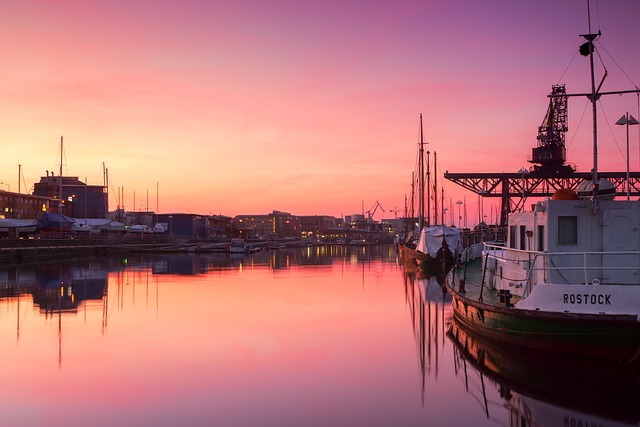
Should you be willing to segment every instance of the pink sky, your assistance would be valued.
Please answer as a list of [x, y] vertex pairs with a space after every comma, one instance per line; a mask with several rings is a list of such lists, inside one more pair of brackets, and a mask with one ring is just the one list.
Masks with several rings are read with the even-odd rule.
[[[118, 188], [123, 188], [125, 209], [234, 215], [282, 210], [301, 215], [347, 215], [369, 210], [378, 200], [386, 212], [379, 210], [374, 218], [401, 216], [415, 166], [420, 112], [424, 115], [425, 140], [438, 155], [438, 172], [514, 172], [526, 165], [546, 110], [551, 84], [566, 83], [568, 93], [588, 91], [588, 59], [575, 54], [587, 29], [586, 0], [496, 1], [431, 0], [302, 2], [292, 0], [223, 2], [215, 0], [173, 1], [70, 1], [1, 0], [0, 5], [0, 92], [0, 134], [3, 150], [0, 163], [0, 188], [18, 190], [18, 164], [22, 165], [25, 193], [46, 171], [59, 171], [59, 140], [64, 135], [65, 147], [64, 173], [101, 185], [103, 161], [109, 170], [110, 209], [116, 208]], [[592, 31], [602, 30], [596, 80], [602, 76], [601, 60], [610, 72], [602, 90], [633, 89], [640, 81], [640, 4], [633, 0], [614, 0], [593, 5]], [[626, 110], [637, 115], [639, 99], [634, 95], [604, 97], [600, 114], [600, 170], [625, 170], [626, 133], [614, 123]], [[592, 168], [591, 116], [584, 97], [569, 102], [568, 160], [585, 172]], [[441, 179], [448, 200], [467, 199], [469, 216], [475, 217], [475, 195]], [[632, 170], [638, 170], [638, 133], [632, 132]]]

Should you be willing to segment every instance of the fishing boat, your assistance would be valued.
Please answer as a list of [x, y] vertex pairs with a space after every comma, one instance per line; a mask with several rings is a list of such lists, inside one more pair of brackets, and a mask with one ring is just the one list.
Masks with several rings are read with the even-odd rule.
[[[579, 187], [585, 191], [578, 192], [568, 189], [559, 189], [552, 197], [536, 203], [530, 212], [516, 212], [509, 215], [506, 247], [484, 244], [482, 263], [482, 278], [479, 287], [466, 287], [464, 277], [458, 285], [448, 284], [455, 318], [466, 327], [492, 340], [531, 349], [622, 361], [638, 361], [640, 353], [640, 200], [616, 200], [605, 180], [598, 178], [597, 162], [596, 101], [603, 94], [596, 91], [593, 79], [593, 42], [601, 33], [584, 35], [588, 47], [579, 49], [591, 58], [592, 91], [588, 96], [593, 104], [594, 124], [594, 165], [591, 179]], [[609, 92], [618, 93], [639, 92], [635, 91]]]

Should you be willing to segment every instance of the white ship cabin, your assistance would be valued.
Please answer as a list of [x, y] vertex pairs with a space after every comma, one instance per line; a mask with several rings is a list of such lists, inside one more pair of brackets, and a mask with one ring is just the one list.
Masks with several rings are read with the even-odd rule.
[[533, 285], [542, 283], [557, 284], [579, 284], [596, 285], [618, 284], [623, 285], [640, 284], [640, 201], [612, 200], [598, 200], [598, 209], [594, 210], [591, 198], [579, 198], [572, 190], [559, 190], [552, 198], [536, 204], [531, 212], [513, 213], [509, 215], [507, 249], [489, 248], [488, 268], [491, 273], [490, 287], [510, 290], [513, 295], [526, 296]]

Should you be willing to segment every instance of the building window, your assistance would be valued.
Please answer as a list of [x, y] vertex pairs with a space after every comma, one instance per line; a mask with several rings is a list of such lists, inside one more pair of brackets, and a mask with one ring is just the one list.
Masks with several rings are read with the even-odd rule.
[[577, 216], [558, 216], [558, 245], [573, 245], [577, 244]]

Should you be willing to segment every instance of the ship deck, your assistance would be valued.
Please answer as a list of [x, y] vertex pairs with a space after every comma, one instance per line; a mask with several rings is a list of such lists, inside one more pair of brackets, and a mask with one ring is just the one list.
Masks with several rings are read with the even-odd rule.
[[[449, 287], [455, 291], [459, 291], [460, 287], [460, 281], [464, 278], [464, 291], [463, 295], [467, 298], [474, 301], [481, 301], [487, 304], [504, 306], [504, 303], [500, 302], [500, 296], [496, 289], [489, 289], [486, 283], [482, 287], [482, 273], [481, 260], [474, 260], [466, 265], [453, 270], [447, 281]], [[509, 302], [513, 305], [521, 298], [512, 295]]]

